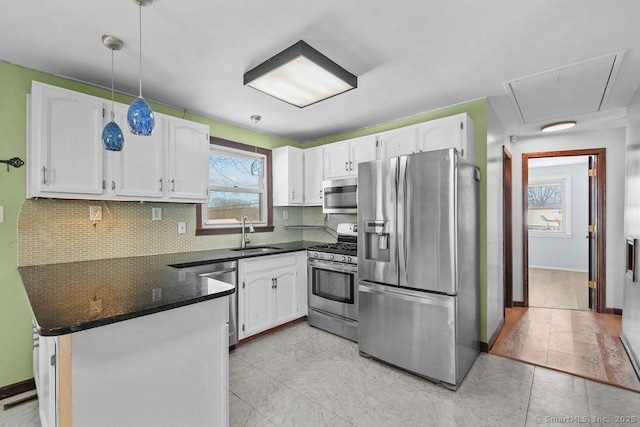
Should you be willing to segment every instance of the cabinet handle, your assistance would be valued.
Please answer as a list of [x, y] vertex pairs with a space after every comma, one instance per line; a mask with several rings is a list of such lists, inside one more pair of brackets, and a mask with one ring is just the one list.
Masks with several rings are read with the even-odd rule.
[[324, 198], [323, 197], [323, 191], [321, 190], [319, 191], [320, 199]]
[[352, 161], [350, 161], [349, 164], [349, 170], [353, 170], [352, 165]]
[[348, 168], [349, 162], [345, 162], [345, 171], [348, 171]]
[[172, 179], [171, 182], [171, 192], [175, 192], [175, 179]]
[[160, 185], [159, 190], [161, 193], [163, 190], [163, 180], [161, 177], [159, 180]]
[[102, 189], [105, 190], [106, 188], [106, 182], [104, 179], [102, 182]]
[[292, 199], [295, 199], [295, 190], [292, 190]]
[[42, 184], [45, 185], [47, 184], [46, 175], [46, 168], [44, 165], [42, 168], [42, 176], [43, 174]]
[[278, 286], [277, 282], [277, 278], [274, 278], [275, 285], [275, 289], [277, 289], [277, 284]]
[[274, 289], [275, 289], [275, 278], [273, 278], [271, 279], [272, 283], [271, 288]]
[[114, 190], [116, 189], [116, 186], [115, 181], [112, 181], [111, 189]]

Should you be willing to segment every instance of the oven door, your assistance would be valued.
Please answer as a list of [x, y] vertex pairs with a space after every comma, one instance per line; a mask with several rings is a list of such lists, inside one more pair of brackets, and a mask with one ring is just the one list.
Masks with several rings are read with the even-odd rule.
[[310, 307], [340, 316], [357, 321], [358, 305], [357, 272], [357, 266], [354, 265], [315, 259], [308, 259], [308, 303]]

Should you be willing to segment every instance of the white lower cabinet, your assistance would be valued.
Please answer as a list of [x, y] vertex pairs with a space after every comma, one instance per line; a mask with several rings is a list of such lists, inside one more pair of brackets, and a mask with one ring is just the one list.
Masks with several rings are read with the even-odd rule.
[[240, 328], [239, 338], [242, 339], [306, 315], [306, 253], [303, 251], [296, 253], [266, 256], [239, 260], [239, 284], [238, 295], [239, 307], [238, 311]]

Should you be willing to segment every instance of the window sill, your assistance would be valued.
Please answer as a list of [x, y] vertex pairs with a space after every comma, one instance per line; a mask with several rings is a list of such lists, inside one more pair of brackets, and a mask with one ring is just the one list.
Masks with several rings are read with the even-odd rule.
[[[232, 228], [200, 228], [196, 230], [196, 236], [207, 235], [215, 235], [238, 234], [242, 233], [241, 227], [234, 227]], [[263, 232], [273, 232], [275, 227], [273, 226], [263, 226], [259, 227], [257, 225], [254, 229], [256, 233]]]
[[572, 238], [573, 236], [572, 234], [558, 233], [559, 234], [547, 233], [543, 233], [539, 232], [529, 231], [529, 237], [533, 237], [554, 238]]

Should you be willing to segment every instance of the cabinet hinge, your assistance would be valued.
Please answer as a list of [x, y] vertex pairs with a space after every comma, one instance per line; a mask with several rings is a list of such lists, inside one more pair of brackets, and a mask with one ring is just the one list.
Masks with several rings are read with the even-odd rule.
[[376, 147], [379, 147], [379, 141], [380, 140], [376, 139]]
[[596, 175], [596, 170], [594, 167], [593, 169], [589, 169], [588, 172], [588, 176], [591, 177], [595, 177]]
[[245, 331], [245, 326], [243, 323], [242, 327], [242, 331]]
[[595, 281], [590, 281], [588, 282], [589, 288], [594, 289], [598, 288], [597, 287], [597, 282]]
[[460, 124], [460, 129], [463, 130], [464, 128], [464, 124], [462, 121]]
[[56, 355], [52, 355], [50, 361], [51, 366], [56, 366]]
[[594, 225], [589, 225], [588, 228], [588, 232], [593, 233], [596, 231], [596, 226]]

